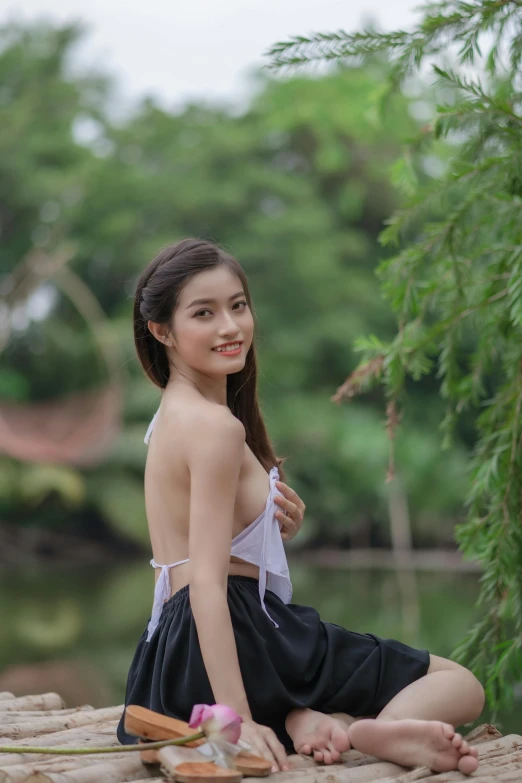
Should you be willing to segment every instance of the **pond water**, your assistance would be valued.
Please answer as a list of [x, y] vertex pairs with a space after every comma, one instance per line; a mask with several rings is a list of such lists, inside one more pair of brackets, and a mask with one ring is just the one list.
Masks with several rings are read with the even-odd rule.
[[[152, 570], [147, 563], [94, 569], [39, 569], [9, 572], [0, 576], [0, 689], [36, 693], [55, 689], [63, 695], [68, 705], [90, 703], [97, 707], [122, 703], [127, 672], [136, 643], [150, 614], [153, 586]], [[316, 607], [322, 618], [360, 632], [371, 632], [384, 637], [396, 638], [415, 646], [424, 647], [441, 656], [449, 656], [476, 615], [475, 602], [478, 589], [478, 576], [474, 574], [425, 572], [415, 574], [390, 571], [354, 571], [320, 568], [302, 564], [289, 557], [294, 589], [294, 602]], [[511, 710], [498, 716], [494, 722], [505, 733], [514, 732], [522, 734], [522, 704], [519, 700]], [[491, 716], [485, 711], [480, 722], [488, 720]]]

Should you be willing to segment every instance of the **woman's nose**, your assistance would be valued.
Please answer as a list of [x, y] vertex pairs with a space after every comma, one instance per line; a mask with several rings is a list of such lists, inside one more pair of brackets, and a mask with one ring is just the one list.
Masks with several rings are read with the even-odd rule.
[[223, 317], [223, 319], [220, 325], [220, 332], [223, 332], [227, 334], [237, 335], [240, 331], [237, 324], [232, 315], [227, 313]]

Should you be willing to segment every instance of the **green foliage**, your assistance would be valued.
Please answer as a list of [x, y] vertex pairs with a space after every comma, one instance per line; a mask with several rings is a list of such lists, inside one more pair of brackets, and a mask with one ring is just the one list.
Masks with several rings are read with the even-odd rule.
[[4, 458], [0, 462], [0, 498], [16, 507], [24, 507], [32, 509], [39, 509], [44, 501], [53, 494], [65, 509], [70, 510], [76, 508], [84, 501], [85, 495], [84, 479], [81, 473], [70, 466], [64, 465], [44, 464], [40, 465], [18, 462]]
[[81, 29], [74, 25], [55, 28], [42, 24], [29, 27], [12, 23], [0, 29], [0, 66], [1, 78], [0, 105], [0, 202], [2, 206], [2, 253], [0, 263], [0, 274], [11, 270], [24, 254], [31, 240], [36, 247], [63, 235], [73, 204], [78, 197], [79, 173], [83, 166], [88, 166], [91, 156], [88, 150], [74, 142], [71, 131], [74, 120], [79, 117], [95, 120], [106, 93], [106, 84], [101, 77], [79, 75], [72, 80], [64, 75], [64, 61], [81, 35]]
[[[158, 248], [188, 234], [219, 240], [240, 258], [249, 276], [259, 324], [260, 386], [268, 425], [281, 454], [288, 455], [288, 478], [307, 503], [306, 536], [322, 543], [349, 537], [354, 527], [364, 527], [385, 544], [388, 540], [388, 498], [382, 478], [388, 450], [380, 440], [384, 426], [378, 397], [342, 414], [329, 398], [358, 360], [350, 345], [358, 333], [370, 329], [375, 353], [393, 340], [393, 317], [378, 291], [373, 270], [388, 251], [376, 242], [379, 229], [398, 201], [396, 188], [405, 189], [406, 176], [396, 164], [401, 145], [416, 135], [418, 124], [410, 115], [407, 100], [398, 95], [389, 101], [389, 116], [383, 123], [375, 110], [388, 74], [385, 61], [367, 69], [344, 69], [317, 79], [297, 78], [284, 82], [260, 78], [258, 91], [242, 114], [234, 117], [220, 107], [193, 104], [174, 114], [145, 99], [130, 117], [115, 123], [106, 110], [112, 87], [106, 76], [70, 75], [66, 67], [81, 32], [77, 27], [14, 26], [4, 28], [0, 64], [0, 80], [11, 87], [2, 93], [0, 133], [0, 192], [12, 210], [8, 221], [2, 216], [3, 272], [8, 274], [27, 253], [37, 247], [52, 253], [65, 244], [76, 249], [70, 265], [107, 312], [109, 337], [120, 346], [125, 382], [124, 425], [102, 467], [76, 472], [84, 489], [75, 514], [89, 530], [91, 517], [142, 543], [148, 543], [142, 485], [146, 448], [142, 439], [159, 399], [159, 393], [144, 377], [136, 362], [131, 329], [131, 301], [135, 279]], [[45, 290], [50, 306], [47, 316], [14, 329], [2, 354], [1, 397], [21, 401], [49, 399], [99, 384], [107, 375], [84, 319], [50, 280]], [[459, 450], [450, 476], [443, 456], [435, 457], [428, 471], [416, 455], [421, 443], [434, 445], [434, 421], [426, 425], [425, 410], [438, 408], [434, 392], [428, 387], [418, 391], [419, 405], [412, 430], [399, 439], [415, 535], [431, 541], [449, 541], [448, 520], [460, 513], [464, 454]], [[39, 503], [11, 490], [22, 483], [0, 482], [0, 502], [4, 518], [31, 524], [69, 526], [72, 512], [64, 492], [71, 478], [56, 467], [52, 483], [48, 468], [36, 465], [29, 486], [38, 486]], [[395, 358], [383, 371], [399, 383], [402, 373], [397, 344]], [[412, 366], [424, 371], [419, 355], [411, 356]], [[425, 184], [426, 172], [417, 172], [415, 180]], [[449, 155], [441, 140], [437, 155]], [[430, 514], [423, 496], [430, 489]], [[373, 448], [363, 448], [366, 437]]]
[[[485, 684], [492, 707], [510, 700], [514, 683], [522, 674], [522, 534], [520, 519], [522, 500], [522, 228], [520, 213], [522, 194], [522, 104], [520, 90], [522, 38], [516, 31], [522, 22], [520, 2], [484, 0], [473, 4], [458, 1], [427, 4], [420, 22], [410, 31], [319, 34], [275, 45], [271, 50], [273, 67], [293, 66], [319, 60], [373, 62], [377, 56], [387, 55], [392, 63], [389, 96], [430, 57], [442, 99], [434, 123], [412, 144], [405, 162], [394, 167], [394, 177], [409, 197], [380, 236], [383, 247], [397, 246], [398, 252], [379, 266], [382, 289], [397, 316], [398, 330], [394, 339], [379, 352], [385, 369], [382, 378], [389, 399], [404, 399], [406, 376], [419, 380], [429, 374], [436, 361], [441, 395], [447, 406], [442, 426], [445, 446], [450, 446], [459, 419], [465, 412], [474, 418], [477, 440], [469, 465], [466, 521], [457, 527], [457, 538], [465, 555], [478, 559], [483, 569], [479, 602], [480, 618], [458, 650], [458, 656], [470, 664]], [[420, 166], [419, 150], [446, 137], [455, 146], [451, 165], [438, 181], [415, 182]], [[474, 79], [442, 61], [451, 44], [459, 44], [457, 58], [460, 66], [483, 64], [486, 71]], [[375, 346], [366, 346], [361, 367], [376, 359]]]
[[87, 483], [89, 500], [93, 506], [97, 507], [101, 513], [120, 534], [145, 545], [149, 543], [148, 529], [146, 520], [142, 480], [112, 468], [109, 479], [100, 471], [90, 476]]

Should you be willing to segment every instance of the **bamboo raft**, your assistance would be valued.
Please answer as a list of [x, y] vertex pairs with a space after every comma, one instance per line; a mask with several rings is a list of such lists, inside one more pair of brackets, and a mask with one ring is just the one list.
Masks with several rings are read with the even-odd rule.
[[[167, 777], [159, 765], [144, 764], [138, 752], [109, 753], [89, 756], [49, 756], [24, 752], [24, 746], [39, 746], [72, 748], [117, 747], [116, 727], [123, 710], [122, 706], [97, 709], [87, 705], [68, 709], [59, 695], [54, 693], [16, 697], [10, 693], [0, 693], [0, 783], [115, 783], [147, 780], [151, 783], [168, 783], [173, 777]], [[343, 754], [341, 763], [328, 766], [318, 765], [309, 757], [294, 755], [289, 758], [290, 770], [273, 774], [274, 783], [454, 783], [466, 780], [475, 783], [522, 783], [522, 736], [513, 734], [504, 736], [493, 726], [484, 723], [468, 734], [466, 739], [478, 748], [480, 764], [478, 770], [469, 778], [456, 771], [435, 774], [427, 768], [409, 769], [351, 750]], [[176, 748], [180, 758], [192, 758], [197, 751], [186, 748]], [[20, 747], [20, 753], [2, 753], [2, 745]], [[261, 778], [249, 777], [250, 783], [263, 783]]]

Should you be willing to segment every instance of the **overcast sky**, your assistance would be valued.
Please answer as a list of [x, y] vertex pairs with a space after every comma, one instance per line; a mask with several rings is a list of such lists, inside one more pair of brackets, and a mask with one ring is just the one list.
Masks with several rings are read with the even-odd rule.
[[413, 9], [419, 4], [414, 0], [281, 0], [87, 0], [4, 0], [0, 5], [0, 24], [10, 19], [29, 20], [44, 16], [55, 21], [82, 20], [90, 26], [79, 56], [82, 63], [99, 65], [117, 78], [121, 94], [128, 101], [146, 93], [155, 95], [167, 108], [178, 108], [191, 98], [240, 104], [249, 90], [248, 73], [267, 62], [264, 54], [269, 46], [290, 36], [318, 31], [358, 30], [370, 16], [384, 29], [408, 28], [416, 19]]

